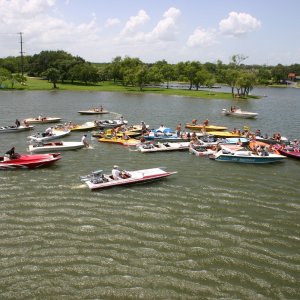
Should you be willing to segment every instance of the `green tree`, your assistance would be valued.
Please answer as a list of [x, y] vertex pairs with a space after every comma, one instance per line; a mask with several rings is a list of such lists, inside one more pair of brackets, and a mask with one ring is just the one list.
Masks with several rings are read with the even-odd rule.
[[9, 79], [11, 75], [11, 72], [5, 68], [1, 67], [0, 70], [0, 87], [2, 87], [3, 82]]
[[53, 83], [53, 88], [56, 89], [57, 87], [56, 85], [58, 81], [60, 78], [60, 71], [58, 69], [54, 68], [50, 68], [45, 72], [45, 76], [46, 75], [48, 80], [52, 83]]

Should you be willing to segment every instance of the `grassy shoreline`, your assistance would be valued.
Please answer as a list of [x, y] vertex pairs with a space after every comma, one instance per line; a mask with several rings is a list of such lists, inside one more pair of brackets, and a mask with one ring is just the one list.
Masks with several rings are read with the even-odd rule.
[[[57, 83], [57, 91], [92, 91], [129, 93], [140, 94], [156, 94], [174, 96], [191, 97], [191, 98], [232, 100], [233, 98], [231, 93], [220, 92], [216, 89], [208, 90], [209, 89], [201, 90], [173, 89], [160, 88], [156, 87], [145, 87], [141, 92], [138, 87], [127, 87], [111, 82], [101, 82], [101, 83], [92, 85], [63, 83]], [[37, 78], [27, 77], [26, 85], [15, 84], [14, 89], [1, 89], [4, 90], [28, 90], [32, 91], [37, 90], [39, 91], [44, 90], [49, 91], [53, 90], [53, 84], [43, 79]], [[261, 98], [260, 96], [250, 95], [245, 99], [257, 99]]]

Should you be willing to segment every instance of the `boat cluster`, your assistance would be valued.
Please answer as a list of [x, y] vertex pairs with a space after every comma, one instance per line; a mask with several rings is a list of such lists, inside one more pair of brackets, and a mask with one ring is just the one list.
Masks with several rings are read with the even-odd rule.
[[[30, 143], [28, 150], [31, 154], [16, 154], [14, 147], [8, 151], [0, 159], [0, 169], [33, 168], [49, 165], [62, 158], [59, 151], [79, 149], [90, 146], [84, 133], [80, 142], [63, 142], [59, 140], [74, 131], [92, 131], [92, 136], [102, 143], [112, 143], [127, 146], [130, 150], [145, 153], [180, 151], [186, 151], [200, 157], [207, 157], [215, 161], [259, 164], [272, 163], [284, 160], [287, 156], [300, 159], [299, 144], [297, 140], [291, 141], [277, 133], [271, 136], [262, 135], [260, 131], [252, 132], [245, 126], [243, 130], [235, 129], [228, 131], [228, 127], [210, 124], [208, 118], [199, 124], [195, 118], [189, 123], [185, 124], [185, 129], [179, 123], [174, 130], [161, 124], [157, 129], [151, 129], [143, 120], [140, 124], [130, 125], [121, 115], [120, 119], [88, 121], [82, 124], [65, 123], [47, 127], [43, 132], [30, 135], [28, 139]], [[160, 168], [154, 168], [142, 170], [128, 171], [122, 170], [116, 165], [111, 174], [104, 174], [101, 169], [81, 177], [81, 181], [85, 183], [91, 190], [120, 185], [150, 181], [169, 176], [177, 172], [168, 172]], [[38, 116], [40, 117], [25, 119], [22, 126], [17, 119], [15, 125], [0, 127], [0, 133], [16, 132], [35, 129], [33, 124], [40, 124], [60, 122], [62, 118]], [[78, 112], [82, 114], [100, 114], [110, 113], [102, 108]], [[240, 111], [235, 108], [232, 112]]]

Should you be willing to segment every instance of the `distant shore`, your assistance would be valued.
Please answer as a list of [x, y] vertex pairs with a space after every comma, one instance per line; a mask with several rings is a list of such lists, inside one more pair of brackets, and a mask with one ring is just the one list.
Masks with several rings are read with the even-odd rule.
[[[111, 82], [101, 82], [97, 84], [86, 85], [82, 83], [73, 84], [69, 83], [62, 83], [58, 82], [56, 91], [84, 91], [107, 92], [119, 92], [123, 93], [146, 94], [157, 94], [175, 96], [189, 97], [193, 98], [210, 99], [225, 99], [230, 100], [234, 99], [231, 93], [225, 92], [219, 92], [217, 88], [207, 89], [199, 89], [198, 91], [194, 90], [174, 88], [148, 87], [144, 87], [142, 92], [138, 87], [129, 87], [124, 86]], [[27, 77], [26, 85], [17, 84], [14, 86], [14, 90], [42, 90], [49, 91], [53, 90], [53, 84], [44, 79], [39, 78]], [[261, 96], [250, 95], [245, 99], [257, 99], [261, 98]], [[7, 90], [12, 90], [8, 88]]]

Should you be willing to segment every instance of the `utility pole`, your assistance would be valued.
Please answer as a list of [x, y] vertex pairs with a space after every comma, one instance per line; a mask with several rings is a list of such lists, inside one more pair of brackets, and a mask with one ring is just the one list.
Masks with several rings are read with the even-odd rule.
[[20, 50], [21, 58], [21, 74], [23, 78], [24, 75], [24, 60], [23, 53], [24, 55], [23, 48], [23, 39], [22, 37], [23, 33], [21, 32], [18, 34], [20, 35], [20, 39], [21, 51]]

